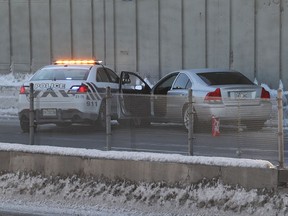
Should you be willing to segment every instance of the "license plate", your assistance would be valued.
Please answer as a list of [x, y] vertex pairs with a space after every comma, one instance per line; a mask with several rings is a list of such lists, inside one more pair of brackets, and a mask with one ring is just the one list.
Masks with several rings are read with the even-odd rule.
[[242, 92], [232, 92], [231, 96], [233, 96], [230, 98], [239, 99], [251, 99], [252, 95], [252, 93], [250, 92], [246, 92], [240, 91]]
[[45, 117], [56, 117], [57, 115], [57, 113], [56, 109], [43, 109], [42, 111], [42, 115]]

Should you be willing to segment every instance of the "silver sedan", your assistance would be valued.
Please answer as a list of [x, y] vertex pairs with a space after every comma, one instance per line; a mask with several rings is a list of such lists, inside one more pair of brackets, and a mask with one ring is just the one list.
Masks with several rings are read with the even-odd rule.
[[221, 123], [229, 123], [241, 120], [241, 124], [246, 125], [248, 129], [257, 130], [262, 128], [265, 122], [270, 118], [272, 107], [270, 100], [270, 94], [262, 87], [255, 84], [242, 74], [237, 71], [226, 69], [193, 69], [189, 70], [181, 70], [169, 73], [160, 80], [156, 84], [152, 89], [152, 95], [151, 106], [152, 118], [157, 122], [182, 122], [188, 130], [188, 89], [192, 89], [193, 93], [194, 109], [194, 128], [202, 127], [203, 123], [210, 124], [212, 117], [219, 118]]

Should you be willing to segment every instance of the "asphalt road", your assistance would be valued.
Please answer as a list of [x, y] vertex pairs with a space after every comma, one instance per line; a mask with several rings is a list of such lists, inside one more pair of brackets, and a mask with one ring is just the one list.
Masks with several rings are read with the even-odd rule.
[[[243, 130], [238, 130], [232, 127], [220, 128], [220, 136], [213, 137], [209, 131], [194, 134], [193, 145], [192, 147], [194, 155], [209, 156], [218, 156], [242, 158], [265, 159], [277, 164], [278, 155], [277, 128], [264, 128], [258, 132], [254, 132]], [[110, 144], [112, 150], [125, 150], [168, 153], [178, 153], [188, 155], [188, 135], [182, 125], [170, 124], [154, 124], [147, 128], [136, 128], [122, 127], [115, 123], [112, 126], [112, 134]], [[40, 125], [37, 129], [34, 140], [35, 145], [42, 145], [68, 147], [92, 149], [107, 150], [107, 138], [105, 132], [91, 126], [75, 125], [63, 128], [58, 127], [52, 125]], [[29, 134], [23, 133], [20, 128], [18, 119], [0, 119], [0, 142], [29, 144]]]

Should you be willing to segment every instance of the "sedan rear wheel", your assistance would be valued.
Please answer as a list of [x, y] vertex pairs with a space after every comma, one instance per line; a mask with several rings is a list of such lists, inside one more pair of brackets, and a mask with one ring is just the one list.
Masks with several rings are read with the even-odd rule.
[[[185, 127], [188, 132], [189, 128], [189, 112], [188, 107], [186, 107], [184, 112], [183, 115], [183, 122]], [[194, 132], [198, 131], [199, 128], [197, 116], [198, 115], [194, 114], [194, 118], [193, 127]], [[194, 112], [195, 114], [195, 111]]]

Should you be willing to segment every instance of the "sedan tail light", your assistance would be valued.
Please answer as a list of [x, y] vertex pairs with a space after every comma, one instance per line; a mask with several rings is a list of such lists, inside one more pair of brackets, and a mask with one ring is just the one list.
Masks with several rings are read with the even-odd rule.
[[215, 91], [207, 93], [205, 97], [204, 101], [210, 103], [221, 103], [222, 101], [222, 97], [220, 88], [217, 88]]
[[270, 99], [270, 93], [262, 87], [261, 95], [261, 99]]

